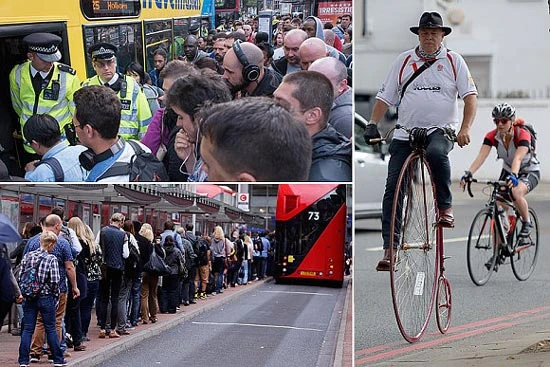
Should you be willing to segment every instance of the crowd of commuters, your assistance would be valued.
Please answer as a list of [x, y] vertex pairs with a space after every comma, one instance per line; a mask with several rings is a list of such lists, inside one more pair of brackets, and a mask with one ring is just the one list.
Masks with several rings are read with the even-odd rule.
[[[156, 323], [158, 313], [175, 313], [181, 308], [224, 292], [227, 287], [234, 287], [264, 278], [270, 272], [268, 258], [272, 252], [272, 234], [252, 232], [237, 228], [227, 235], [220, 226], [216, 226], [210, 235], [195, 232], [192, 223], [178, 228], [173, 221], [164, 222], [164, 232], [155, 234], [151, 224], [128, 220], [120, 213], [112, 214], [109, 224], [96, 234], [76, 216], [64, 222], [62, 209], [56, 208], [38, 224], [26, 223], [21, 234], [23, 241], [10, 253], [14, 269], [9, 271], [13, 280], [2, 283], [2, 293], [11, 295], [4, 308], [9, 309], [15, 301], [18, 306], [22, 304], [22, 316], [14, 320], [13, 336], [21, 336], [18, 365], [25, 366], [37, 362], [47, 354], [48, 360], [56, 366], [66, 366], [69, 348], [75, 352], [86, 351], [86, 342], [93, 338], [119, 338], [130, 333], [141, 324]], [[38, 296], [34, 297], [26, 292], [26, 271], [36, 266]], [[162, 259], [168, 270], [161, 274], [151, 265], [153, 258]], [[98, 332], [90, 322], [95, 308]], [[1, 265], [9, 264], [6, 250]], [[2, 322], [7, 312], [2, 312]]]
[[[105, 42], [96, 43], [87, 50], [95, 75], [81, 82], [75, 69], [59, 62], [62, 57], [58, 47], [62, 39], [50, 33], [34, 33], [22, 39], [27, 48], [27, 61], [14, 67], [9, 77], [13, 107], [18, 116], [26, 153], [20, 157], [26, 180], [51, 182], [192, 181], [351, 181], [351, 132], [352, 128], [351, 49], [347, 47], [347, 57], [343, 45], [351, 45], [351, 15], [343, 14], [339, 25], [323, 24], [315, 15], [302, 19], [283, 16], [275, 18], [272, 34], [258, 31], [258, 19], [225, 24], [210, 31], [207, 38], [192, 34], [183, 37], [180, 48], [160, 49], [152, 51], [153, 69], [148, 72], [136, 61], [120, 66], [123, 61], [116, 46]], [[204, 121], [211, 127], [203, 145], [202, 118], [197, 118], [202, 110], [220, 103], [236, 117]], [[338, 161], [342, 169], [325, 171], [320, 175], [315, 171], [319, 160]], [[142, 173], [141, 159], [160, 162], [151, 174]], [[330, 148], [319, 154], [318, 141], [329, 142], [338, 146], [337, 156], [333, 156]], [[243, 133], [216, 139], [216, 133], [236, 129]], [[299, 84], [288, 79], [292, 73], [302, 74]], [[209, 161], [206, 165], [203, 154], [209, 154]], [[293, 88], [284, 87], [293, 82]], [[250, 142], [253, 136], [258, 144]], [[291, 100], [295, 103], [279, 103]]]

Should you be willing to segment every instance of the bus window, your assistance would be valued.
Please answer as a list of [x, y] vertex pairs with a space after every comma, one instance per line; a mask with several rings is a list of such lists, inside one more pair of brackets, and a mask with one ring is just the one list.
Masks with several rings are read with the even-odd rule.
[[340, 208], [345, 202], [345, 192], [339, 189], [328, 194], [314, 203], [280, 228], [283, 230], [282, 236], [283, 242], [287, 247], [283, 250], [287, 253], [298, 255], [305, 255], [317, 241], [324, 230]]
[[206, 17], [201, 19], [201, 27], [200, 36], [206, 38], [208, 35], [210, 27], [210, 20]]
[[162, 47], [168, 54], [167, 62], [172, 60], [171, 48], [172, 42], [172, 34], [173, 24], [172, 19], [162, 19], [164, 20], [144, 21], [145, 31], [146, 62], [145, 69], [148, 72], [154, 69], [154, 51]]
[[[141, 22], [132, 23], [111, 25], [91, 26], [84, 26], [84, 46], [86, 51], [95, 43], [104, 42], [110, 43], [114, 45], [118, 48], [117, 57], [117, 72], [124, 74], [125, 67], [131, 62], [135, 61], [143, 64], [142, 34]], [[88, 77], [95, 75], [90, 58], [87, 52], [86, 53], [86, 69]]]
[[181, 55], [183, 55], [183, 45], [185, 37], [189, 34], [189, 18], [174, 19], [174, 31], [173, 48], [172, 53], [173, 51], [174, 59]]

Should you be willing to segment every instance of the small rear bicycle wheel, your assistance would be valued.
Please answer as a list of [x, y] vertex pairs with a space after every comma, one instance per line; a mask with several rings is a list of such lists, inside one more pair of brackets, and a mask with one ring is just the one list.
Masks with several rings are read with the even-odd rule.
[[496, 238], [495, 223], [493, 218], [489, 209], [482, 209], [477, 213], [472, 222], [468, 236], [467, 251], [467, 265], [469, 274], [471, 279], [476, 286], [481, 286], [487, 283], [491, 276], [496, 263], [498, 250], [496, 247]]
[[441, 275], [438, 281], [436, 299], [436, 319], [439, 331], [443, 334], [447, 332], [451, 322], [452, 300], [451, 289], [450, 284], [447, 278], [443, 275]]
[[413, 154], [407, 158], [400, 173], [396, 187], [392, 213], [390, 247], [391, 252], [390, 261], [390, 274], [393, 305], [397, 323], [400, 331], [404, 338], [411, 343], [420, 339], [425, 331], [431, 315], [437, 284], [436, 280], [438, 267], [438, 262], [436, 254], [436, 225], [437, 213], [435, 197], [435, 188], [432, 184], [432, 177], [430, 169], [425, 159], [417, 154]]
[[533, 226], [533, 228], [529, 237], [529, 242], [526, 244], [521, 244], [517, 242], [517, 236], [520, 230], [521, 225], [516, 225], [515, 233], [516, 243], [513, 256], [511, 258], [511, 264], [513, 272], [516, 278], [521, 281], [527, 280], [534, 271], [538, 255], [539, 233], [539, 228], [537, 215], [533, 209], [529, 209], [530, 220]]

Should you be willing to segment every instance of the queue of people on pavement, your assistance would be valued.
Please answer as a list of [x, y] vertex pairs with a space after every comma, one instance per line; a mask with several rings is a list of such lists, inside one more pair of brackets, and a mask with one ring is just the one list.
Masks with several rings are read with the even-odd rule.
[[[56, 208], [39, 223], [25, 223], [21, 233], [22, 242], [9, 254], [14, 268], [8, 272], [17, 280], [2, 282], [1, 293], [13, 295], [3, 308], [12, 307], [18, 316], [9, 321], [14, 323], [12, 335], [21, 337], [18, 365], [23, 366], [38, 362], [45, 357], [56, 366], [65, 366], [71, 350], [76, 353], [87, 350], [86, 342], [94, 338], [117, 338], [130, 334], [141, 325], [157, 322], [158, 313], [173, 314], [190, 305], [222, 293], [226, 288], [245, 285], [252, 281], [263, 279], [271, 273], [273, 233], [247, 231], [243, 228], [234, 228], [226, 234], [221, 226], [216, 226], [210, 236], [195, 230], [191, 223], [179, 228], [173, 221], [165, 221], [163, 232], [155, 233], [151, 224], [128, 220], [120, 213], [112, 214], [109, 224], [96, 234], [76, 215], [65, 222], [63, 209]], [[33, 293], [29, 276], [33, 267], [36, 281]], [[165, 268], [162, 273], [152, 264], [159, 260]], [[91, 324], [94, 308], [98, 330]], [[10, 263], [4, 250], [6, 256], [2, 256], [2, 266]]]
[[[333, 46], [339, 30], [325, 29], [319, 18], [311, 16], [297, 27], [285, 20], [275, 27], [280, 30], [274, 38], [282, 41], [277, 57], [267, 33], [255, 32], [244, 24], [229, 31], [211, 31], [211, 51], [204, 39], [192, 34], [185, 37], [179, 54], [170, 62], [168, 50], [160, 49], [153, 52], [154, 68], [148, 74], [138, 62], [120, 66], [117, 46], [104, 42], [96, 43], [87, 50], [95, 75], [82, 81], [72, 67], [59, 62], [62, 57], [59, 47], [62, 39], [51, 33], [33, 33], [22, 39], [27, 48], [27, 61], [14, 67], [10, 75], [12, 105], [18, 117], [25, 149], [20, 158], [26, 180], [46, 182], [211, 181], [351, 181], [352, 91], [350, 65], [345, 55]], [[218, 104], [231, 113], [232, 118], [210, 119], [202, 111]], [[203, 123], [210, 127], [208, 138], [204, 139]], [[228, 131], [239, 131], [229, 138], [224, 135]], [[302, 75], [293, 81], [291, 75]]]

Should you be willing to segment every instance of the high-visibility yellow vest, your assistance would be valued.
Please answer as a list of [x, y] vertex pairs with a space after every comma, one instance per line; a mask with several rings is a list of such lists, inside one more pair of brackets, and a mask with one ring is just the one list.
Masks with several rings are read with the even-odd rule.
[[[118, 134], [126, 140], [130, 139], [139, 140], [145, 135], [152, 116], [146, 96], [137, 82], [131, 77], [125, 75], [119, 74], [119, 78], [123, 78], [127, 88], [123, 87], [117, 94], [122, 103], [121, 120]], [[104, 85], [103, 84], [97, 75], [84, 81], [81, 86]]]
[[[30, 60], [15, 66], [11, 71], [9, 76], [12, 104], [14, 109], [18, 116], [22, 131], [27, 120], [34, 114], [48, 114], [55, 118], [59, 123], [61, 132], [61, 139], [66, 141], [65, 126], [72, 123], [72, 119], [75, 109], [73, 98], [74, 92], [80, 88], [80, 81], [76, 75], [76, 71], [67, 65], [56, 62], [53, 63], [53, 69], [51, 77], [46, 87], [42, 89], [37, 100], [32, 81], [32, 77], [30, 69]], [[30, 153], [34, 153], [34, 150], [30, 147], [30, 143], [24, 139], [24, 149]]]

